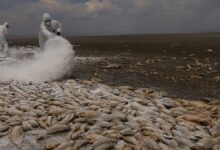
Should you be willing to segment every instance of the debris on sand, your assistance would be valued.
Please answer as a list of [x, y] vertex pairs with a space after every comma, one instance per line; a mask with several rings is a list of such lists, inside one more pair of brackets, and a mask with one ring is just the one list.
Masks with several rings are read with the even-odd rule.
[[206, 50], [211, 53], [213, 52], [215, 52], [211, 49]]
[[214, 79], [216, 82], [220, 82], [220, 76], [215, 76]]
[[117, 64], [109, 64], [105, 66], [102, 66], [102, 68], [107, 69], [120, 69], [121, 67], [121, 65]]

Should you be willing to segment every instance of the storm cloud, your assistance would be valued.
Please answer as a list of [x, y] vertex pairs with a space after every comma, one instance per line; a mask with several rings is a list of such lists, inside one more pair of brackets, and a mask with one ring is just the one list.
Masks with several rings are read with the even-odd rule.
[[198, 32], [220, 32], [220, 0], [18, 0], [0, 0], [0, 21], [2, 24], [5, 20], [11, 24], [10, 34], [15, 35], [37, 35], [38, 30], [42, 14], [46, 12], [50, 13], [54, 18], [60, 20], [63, 24], [64, 30], [64, 34], [69, 35], [98, 35], [121, 34], [133, 34], [156, 33], [175, 33]]

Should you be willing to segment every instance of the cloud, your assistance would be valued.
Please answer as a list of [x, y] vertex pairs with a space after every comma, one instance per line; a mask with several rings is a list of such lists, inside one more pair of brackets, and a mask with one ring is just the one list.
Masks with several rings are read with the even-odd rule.
[[220, 0], [211, 0], [207, 1], [201, 0], [18, 0], [0, 0], [0, 21], [2, 22], [7, 21], [11, 23], [12, 27], [10, 31], [14, 34], [37, 34], [42, 15], [45, 11], [51, 13], [54, 18], [60, 20], [63, 24], [65, 33], [76, 35], [81, 34], [121, 34], [144, 33], [159, 33], [192, 32], [199, 32], [220, 31], [220, 14], [219, 16], [220, 10], [219, 8], [220, 4]]
[[96, 13], [100, 11], [107, 10], [111, 10], [113, 6], [113, 4], [109, 1], [102, 1], [96, 0], [93, 0], [85, 2], [86, 10], [87, 8], [88, 12], [92, 13]]

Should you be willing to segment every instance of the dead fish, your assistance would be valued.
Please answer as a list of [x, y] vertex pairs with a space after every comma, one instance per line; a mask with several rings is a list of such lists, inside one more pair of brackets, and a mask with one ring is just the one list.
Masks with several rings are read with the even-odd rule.
[[23, 129], [24, 131], [29, 130], [33, 129], [32, 128], [32, 126], [28, 121], [24, 121], [22, 124]]
[[47, 143], [44, 148], [46, 150], [52, 150], [58, 147], [60, 144], [59, 142], [50, 142], [52, 143]]
[[131, 136], [125, 136], [127, 137], [123, 137], [123, 139], [124, 141], [133, 145], [139, 145], [138, 141], [133, 137]]
[[3, 132], [8, 131], [9, 127], [10, 126], [0, 124], [0, 132]]
[[66, 125], [55, 125], [47, 129], [47, 133], [48, 135], [53, 134], [54, 134], [67, 131], [70, 130], [70, 127]]
[[114, 143], [106, 143], [104, 144], [103, 144], [99, 146], [96, 148], [94, 149], [97, 150], [101, 150], [114, 149], [114, 148], [116, 144]]
[[9, 119], [9, 116], [3, 115], [0, 116], [0, 121], [4, 122]]
[[102, 121], [96, 125], [99, 126], [101, 128], [110, 128], [115, 124], [105, 121]]
[[124, 150], [124, 149], [126, 145], [126, 144], [122, 139], [120, 142], [119, 140], [115, 147], [116, 150]]
[[63, 114], [65, 111], [65, 110], [59, 107], [54, 107], [56, 106], [52, 107], [51, 108], [49, 112], [49, 115], [55, 116]]
[[14, 116], [5, 121], [7, 123], [12, 126], [21, 125], [23, 120], [23, 119], [17, 116]]
[[116, 144], [116, 140], [115, 139], [107, 138], [103, 138], [98, 140], [92, 144], [93, 148], [95, 149], [104, 144], [110, 143], [115, 144]]
[[77, 112], [76, 115], [77, 117], [82, 118], [80, 117], [85, 118], [93, 118], [97, 116], [97, 112], [93, 111], [83, 111], [81, 112]]
[[129, 128], [128, 128], [121, 130], [120, 133], [125, 136], [132, 136], [136, 133], [134, 131]]
[[48, 116], [46, 122], [47, 126], [51, 126], [52, 124], [52, 118], [53, 120], [52, 116]]
[[47, 132], [40, 134], [36, 136], [36, 140], [42, 140], [48, 137], [49, 136], [45, 133]]
[[75, 140], [79, 138], [79, 136], [80, 138], [83, 133], [80, 131], [76, 131], [78, 132], [71, 132], [67, 135], [67, 139], [71, 140]]
[[46, 125], [47, 124], [42, 121], [38, 121], [39, 126], [42, 128], [47, 129], [49, 127]]
[[63, 124], [64, 125], [69, 123], [73, 120], [74, 116], [74, 114], [70, 114], [66, 116], [62, 121], [58, 122], [58, 124]]
[[62, 144], [61, 144], [57, 147], [54, 149], [52, 150], [73, 150], [73, 143], [64, 143]]
[[80, 140], [76, 142], [74, 146], [74, 150], [75, 148], [77, 150], [86, 145], [89, 144], [89, 141], [85, 140]]
[[34, 109], [33, 112], [34, 113], [39, 117], [46, 115], [45, 114], [45, 112], [39, 109]]
[[121, 139], [123, 136], [119, 134], [115, 133], [107, 135], [107, 137], [117, 139]]
[[23, 115], [24, 112], [19, 110], [15, 108], [10, 108], [6, 110], [7, 113], [12, 116], [16, 115], [20, 116]]
[[0, 137], [2, 137], [8, 134], [8, 131], [4, 132], [0, 132]]
[[22, 143], [23, 137], [23, 129], [19, 126], [17, 126], [12, 129], [10, 137], [11, 137], [11, 140], [14, 144], [19, 145]]
[[31, 110], [31, 107], [27, 105], [22, 105], [18, 108], [21, 110], [25, 112], [27, 112]]
[[38, 127], [38, 125], [37, 121], [32, 119], [33, 120], [28, 120], [28, 121], [31, 125], [33, 127]]
[[0, 106], [8, 106], [9, 104], [9, 103], [2, 100], [0, 100]]
[[94, 142], [100, 139], [104, 138], [104, 136], [97, 134], [93, 133], [95, 134], [91, 133], [93, 134], [89, 134], [85, 135], [85, 138], [92, 142]]

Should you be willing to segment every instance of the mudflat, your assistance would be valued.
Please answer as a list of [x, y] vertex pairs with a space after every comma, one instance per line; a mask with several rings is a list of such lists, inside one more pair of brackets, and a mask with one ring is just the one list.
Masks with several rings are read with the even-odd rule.
[[[213, 99], [220, 99], [220, 34], [190, 34], [144, 35], [103, 36], [73, 37], [68, 37], [68, 38], [74, 46], [76, 53], [76, 60], [73, 60], [76, 64], [70, 74], [66, 76], [66, 78], [88, 80], [92, 79], [95, 80], [112, 85], [127, 85], [138, 88], [151, 88], [157, 91], [165, 92], [170, 97], [178, 98], [212, 100]], [[37, 39], [27, 38], [23, 38], [19, 39], [11, 39], [9, 44], [12, 46], [18, 46], [37, 45]]]

